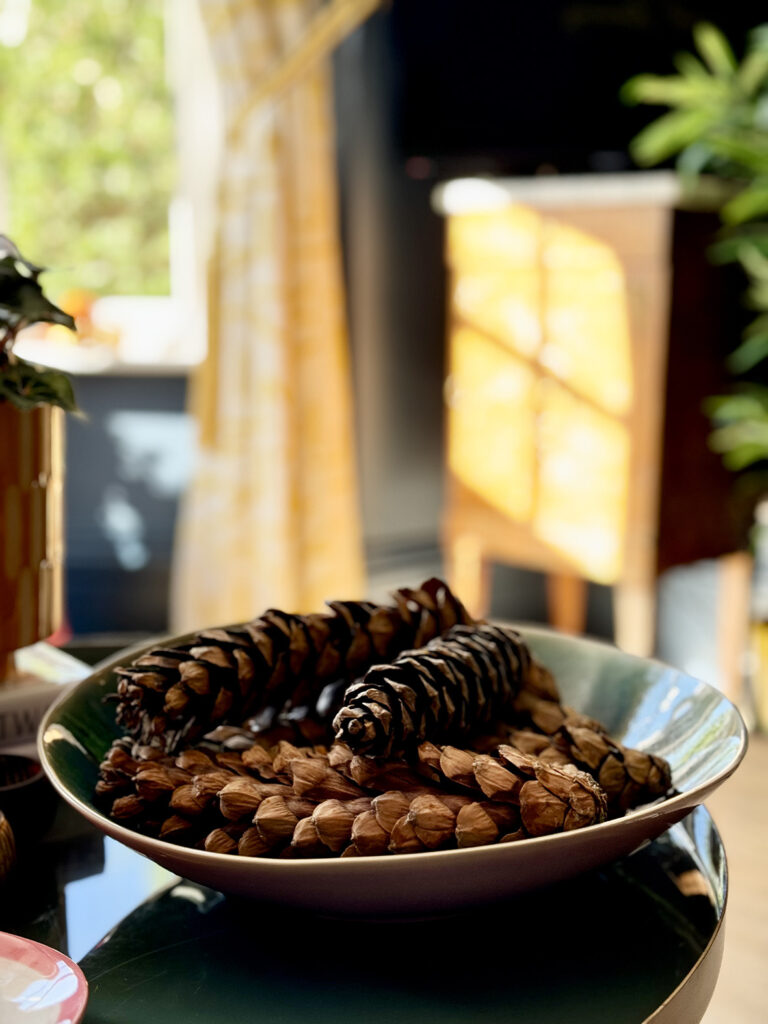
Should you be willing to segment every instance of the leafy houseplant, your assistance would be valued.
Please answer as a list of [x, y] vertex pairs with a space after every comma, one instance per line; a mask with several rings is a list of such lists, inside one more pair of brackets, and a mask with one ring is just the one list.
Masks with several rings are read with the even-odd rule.
[[75, 320], [44, 297], [38, 278], [42, 270], [22, 257], [13, 242], [0, 235], [0, 424], [0, 499], [3, 509], [0, 524], [0, 680], [13, 674], [13, 651], [50, 636], [60, 623], [62, 604], [63, 531], [62, 527], [64, 410], [77, 410], [71, 384], [64, 374], [35, 366], [19, 358], [13, 351], [14, 342], [21, 329], [35, 322], [58, 323], [75, 330]]
[[693, 29], [696, 54], [682, 53], [675, 60], [678, 74], [666, 76], [642, 74], [628, 80], [621, 93], [624, 101], [671, 108], [652, 122], [634, 139], [630, 151], [640, 166], [656, 165], [674, 157], [683, 188], [690, 194], [706, 194], [709, 203], [718, 210], [722, 228], [709, 250], [709, 257], [715, 264], [739, 263], [747, 279], [746, 304], [755, 314], [728, 358], [728, 368], [739, 380], [731, 394], [711, 397], [706, 406], [714, 427], [710, 440], [712, 448], [722, 454], [725, 465], [734, 470], [761, 468], [768, 462], [768, 387], [764, 378], [768, 354], [768, 23], [750, 32], [745, 53], [739, 62], [725, 36], [714, 26], [704, 22]]
[[61, 324], [75, 331], [75, 319], [49, 301], [43, 293], [39, 280], [42, 269], [22, 257], [16, 246], [6, 237], [0, 234], [0, 328], [3, 332], [0, 338], [0, 402], [7, 401], [21, 410], [28, 410], [46, 404], [60, 407], [71, 412], [77, 409], [70, 381], [65, 375], [59, 372], [34, 366], [14, 354], [13, 345], [20, 330], [34, 323], [45, 322]]

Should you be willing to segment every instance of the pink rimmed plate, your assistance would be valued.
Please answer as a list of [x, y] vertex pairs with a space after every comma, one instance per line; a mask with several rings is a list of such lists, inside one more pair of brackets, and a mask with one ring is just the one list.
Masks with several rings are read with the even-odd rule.
[[88, 999], [88, 985], [81, 969], [68, 957], [54, 949], [32, 940], [0, 931], [0, 1020], [5, 1024], [22, 1024], [33, 1021], [43, 1024], [77, 1024], [82, 1018]]

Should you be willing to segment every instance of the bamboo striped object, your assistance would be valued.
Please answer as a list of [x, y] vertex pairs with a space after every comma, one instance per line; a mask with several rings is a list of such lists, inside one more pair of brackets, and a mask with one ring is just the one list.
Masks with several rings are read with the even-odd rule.
[[16, 859], [16, 849], [15, 838], [11, 827], [5, 815], [0, 810], [0, 879], [5, 878], [14, 866]]

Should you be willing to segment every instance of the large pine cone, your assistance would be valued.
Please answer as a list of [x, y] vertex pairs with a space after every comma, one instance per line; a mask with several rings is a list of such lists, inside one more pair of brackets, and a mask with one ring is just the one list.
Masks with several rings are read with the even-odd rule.
[[346, 690], [343, 703], [333, 721], [336, 740], [349, 746], [353, 751], [379, 757], [390, 757], [405, 753], [424, 740], [439, 742], [455, 741], [491, 727], [510, 714], [517, 694], [526, 687], [551, 699], [557, 696], [551, 676], [534, 659], [519, 633], [513, 629], [485, 623], [476, 623], [471, 626], [457, 625], [421, 649], [404, 651], [390, 665], [376, 665]]
[[457, 624], [471, 624], [471, 616], [445, 583], [432, 577], [415, 590], [404, 588], [394, 592], [392, 605], [350, 601], [329, 601], [329, 613], [298, 615], [271, 609], [252, 621], [240, 625], [202, 630], [188, 643], [171, 647], [158, 646], [117, 670], [117, 723], [140, 745], [152, 745], [170, 752], [193, 742], [215, 726], [229, 722], [239, 724], [260, 714], [268, 725], [281, 715], [307, 716], [326, 690], [336, 683], [338, 691], [374, 664], [391, 661], [404, 649], [421, 647]]

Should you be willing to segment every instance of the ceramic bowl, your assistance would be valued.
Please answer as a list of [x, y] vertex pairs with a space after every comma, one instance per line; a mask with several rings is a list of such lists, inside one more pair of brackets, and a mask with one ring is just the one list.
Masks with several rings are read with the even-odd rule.
[[114, 706], [103, 698], [115, 689], [114, 667], [132, 660], [139, 652], [136, 648], [98, 666], [92, 675], [65, 694], [49, 709], [41, 725], [38, 744], [41, 762], [60, 795], [98, 828], [178, 875], [222, 891], [330, 914], [382, 916], [441, 913], [476, 906], [563, 880], [627, 855], [678, 822], [736, 770], [746, 751], [747, 731], [738, 710], [714, 687], [658, 662], [629, 655], [608, 644], [523, 625], [519, 629], [538, 659], [554, 673], [564, 703], [603, 722], [613, 737], [628, 746], [652, 751], [666, 758], [671, 765], [675, 795], [605, 823], [565, 833], [494, 846], [377, 857], [289, 861], [264, 858], [247, 858], [188, 849], [135, 833], [104, 816], [92, 800], [99, 762], [115, 736]]

